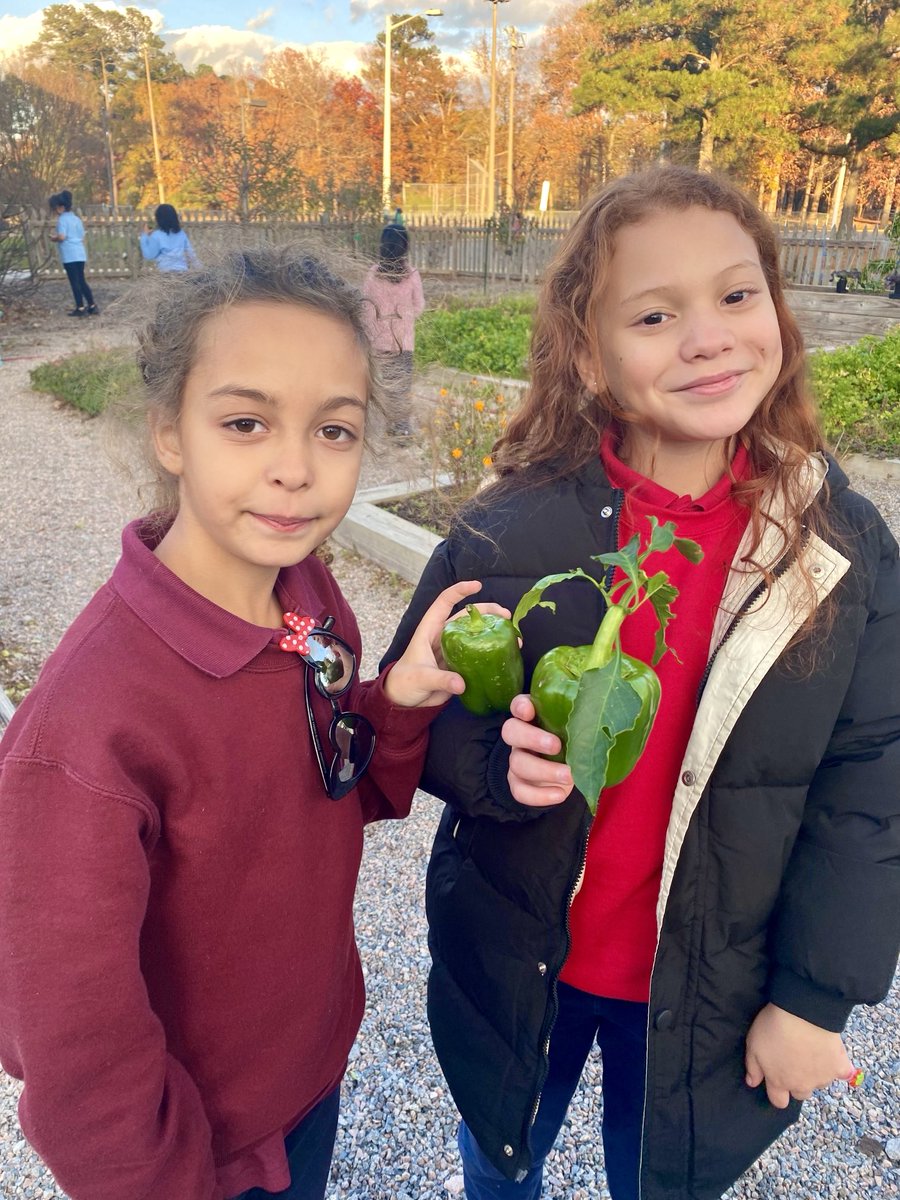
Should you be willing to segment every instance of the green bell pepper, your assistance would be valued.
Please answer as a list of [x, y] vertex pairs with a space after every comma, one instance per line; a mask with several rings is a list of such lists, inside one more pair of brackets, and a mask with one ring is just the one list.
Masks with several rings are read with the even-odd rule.
[[[562, 751], [552, 759], [562, 762], [566, 760], [567, 740], [567, 726], [592, 647], [585, 646], [561, 646], [550, 650], [538, 661], [531, 682], [530, 691], [539, 726], [561, 738]], [[660, 680], [651, 666], [631, 656], [621, 654], [619, 661], [619, 674], [637, 694], [642, 704], [634, 727], [617, 735], [609, 751], [604, 787], [617, 785], [630, 773], [644, 749], [658, 709], [661, 693]]]
[[[601, 790], [621, 782], [632, 771], [645, 747], [659, 706], [661, 687], [654, 666], [668, 649], [665, 629], [674, 616], [671, 606], [678, 593], [663, 571], [649, 576], [642, 567], [651, 554], [674, 550], [693, 563], [702, 559], [702, 550], [695, 542], [677, 536], [673, 522], [660, 523], [650, 516], [651, 535], [643, 547], [637, 534], [621, 550], [594, 557], [605, 568], [620, 568], [623, 578], [610, 584], [579, 569], [542, 578], [521, 599], [512, 618], [515, 628], [536, 605], [556, 610], [554, 604], [541, 598], [548, 585], [581, 578], [600, 590], [607, 607], [591, 646], [559, 646], [545, 653], [535, 667], [530, 688], [538, 725], [561, 738], [563, 751], [554, 758], [569, 765], [576, 786], [595, 815]], [[619, 633], [625, 619], [648, 601], [653, 608], [658, 627], [651, 665], [622, 653]]]
[[463, 677], [467, 688], [460, 698], [464, 706], [475, 715], [486, 716], [508, 712], [512, 700], [524, 688], [524, 669], [516, 629], [510, 620], [496, 614], [482, 613], [475, 605], [469, 604], [466, 611], [445, 625], [441, 638], [443, 656], [447, 666]]

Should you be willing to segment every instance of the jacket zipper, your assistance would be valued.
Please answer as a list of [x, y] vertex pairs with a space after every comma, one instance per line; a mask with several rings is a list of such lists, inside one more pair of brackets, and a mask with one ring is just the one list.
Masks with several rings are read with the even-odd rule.
[[[549, 1073], [549, 1049], [550, 1035], [558, 1013], [558, 1001], [557, 984], [562, 964], [552, 981], [551, 1016], [542, 1040], [543, 1065], [539, 1078], [538, 1087], [532, 1107], [528, 1125], [529, 1133], [526, 1137], [526, 1143], [537, 1117], [544, 1084]], [[569, 921], [570, 910], [584, 875], [586, 864], [590, 825], [582, 840], [579, 869], [569, 889], [564, 910], [565, 948], [563, 963], [567, 957], [571, 944], [571, 933]], [[625, 494], [623, 489], [614, 489], [612, 520], [613, 528], [612, 547], [617, 548], [620, 518]], [[612, 565], [605, 571], [604, 582], [606, 587], [610, 587], [616, 566]]]
[[[696, 704], [699, 705], [715, 661], [722, 647], [730, 640], [741, 620], [760, 596], [767, 590], [766, 580], [761, 580], [749, 594], [733, 618], [708, 661], [696, 693]], [[796, 554], [792, 552], [784, 556], [776, 565], [772, 574], [773, 583], [791, 567], [796, 559]]]

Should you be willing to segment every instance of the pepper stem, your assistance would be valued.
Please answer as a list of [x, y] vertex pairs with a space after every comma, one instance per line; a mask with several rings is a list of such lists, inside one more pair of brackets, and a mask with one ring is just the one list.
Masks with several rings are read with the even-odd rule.
[[585, 665], [585, 670], [603, 667], [611, 658], [617, 642], [620, 628], [627, 614], [627, 610], [619, 605], [610, 605], [607, 610], [600, 624]]
[[470, 631], [474, 633], [480, 633], [486, 624], [479, 609], [473, 604], [466, 605], [470, 624]]

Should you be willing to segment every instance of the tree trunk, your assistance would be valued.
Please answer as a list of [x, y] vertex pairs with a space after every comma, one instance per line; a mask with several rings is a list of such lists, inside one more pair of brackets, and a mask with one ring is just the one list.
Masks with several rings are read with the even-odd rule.
[[774, 162], [772, 171], [769, 181], [769, 192], [765, 210], [770, 216], [774, 216], [777, 212], [778, 200], [780, 189], [780, 175], [781, 159], [780, 156]]
[[807, 215], [811, 215], [815, 218], [818, 214], [820, 202], [824, 186], [825, 159], [820, 155], [815, 163], [814, 174], [814, 182], [812, 191], [808, 199], [806, 211]]
[[700, 144], [698, 158], [698, 170], [708, 172], [713, 169], [713, 164], [715, 145], [715, 138], [712, 128], [712, 114], [708, 109], [702, 113]]
[[829, 218], [829, 228], [836, 228], [840, 219], [843, 205], [843, 196], [847, 167], [847, 161], [844, 156], [840, 161], [840, 165], [838, 175], [835, 181]]
[[840, 235], [849, 237], [853, 235], [854, 229], [854, 221], [856, 214], [859, 182], [862, 169], [862, 156], [858, 150], [850, 156], [838, 225]]
[[891, 174], [886, 187], [884, 205], [882, 210], [880, 223], [882, 227], [886, 227], [890, 224], [891, 218], [891, 214], [898, 176], [896, 168]]
[[806, 181], [801, 193], [802, 202], [799, 210], [801, 214], [808, 213], [808, 208], [810, 195], [812, 188], [815, 164], [814, 156], [810, 155], [807, 173]]

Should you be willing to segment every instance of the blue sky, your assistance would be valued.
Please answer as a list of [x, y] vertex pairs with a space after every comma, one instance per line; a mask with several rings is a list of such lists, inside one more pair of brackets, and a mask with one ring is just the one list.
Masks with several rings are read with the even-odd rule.
[[[204, 0], [157, 0], [149, 4], [133, 0], [134, 5], [152, 16], [169, 45], [189, 69], [202, 60], [216, 65], [217, 53], [222, 63], [231, 56], [262, 57], [265, 52], [283, 44], [331, 46], [336, 62], [343, 53], [350, 63], [353, 45], [371, 43], [383, 26], [386, 13], [417, 13], [432, 5], [411, 0]], [[487, 0], [440, 0], [432, 6], [444, 8], [444, 17], [430, 19], [440, 49], [451, 53], [462, 49], [483, 31], [490, 31], [491, 5]], [[40, 26], [41, 0], [0, 0], [0, 49], [9, 50], [33, 40]], [[498, 29], [513, 24], [527, 36], [536, 32], [551, 13], [561, 11], [570, 0], [501, 0], [497, 10]], [[117, 7], [116, 0], [95, 0], [103, 7]]]

